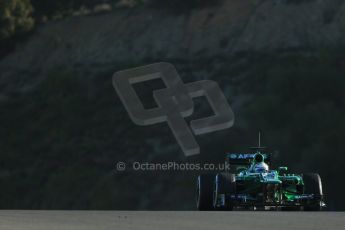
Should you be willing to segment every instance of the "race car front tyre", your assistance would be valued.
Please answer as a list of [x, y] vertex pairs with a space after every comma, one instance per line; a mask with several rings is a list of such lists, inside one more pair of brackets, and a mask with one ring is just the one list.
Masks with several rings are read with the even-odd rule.
[[309, 204], [304, 206], [304, 211], [321, 211], [322, 209], [322, 204], [321, 206], [323, 194], [322, 189], [322, 183], [319, 174], [315, 173], [305, 173], [307, 174], [303, 174], [304, 192], [304, 194], [314, 194], [314, 196], [318, 197], [318, 200], [315, 201], [315, 203]]
[[[236, 192], [235, 175], [230, 173], [220, 173], [216, 175], [214, 183], [213, 196], [213, 205], [214, 209], [219, 210], [229, 210], [229, 211], [233, 210], [233, 205], [230, 196], [235, 194]], [[219, 205], [219, 201], [222, 200], [223, 198], [223, 203]], [[219, 197], [222, 196], [224, 197]]]
[[214, 175], [212, 174], [206, 174], [202, 175], [199, 175], [197, 179], [197, 186], [196, 197], [197, 209], [200, 211], [209, 211], [213, 210], [213, 189]]

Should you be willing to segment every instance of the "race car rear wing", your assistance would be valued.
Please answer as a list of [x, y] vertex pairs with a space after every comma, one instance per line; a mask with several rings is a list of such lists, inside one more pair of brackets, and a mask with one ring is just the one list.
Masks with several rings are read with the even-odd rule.
[[[227, 154], [226, 155], [226, 161], [227, 161], [229, 165], [250, 165], [253, 161], [254, 157], [256, 153], [229, 153]], [[264, 158], [264, 162], [269, 165], [271, 164], [271, 154], [269, 153], [259, 153], [262, 154]]]

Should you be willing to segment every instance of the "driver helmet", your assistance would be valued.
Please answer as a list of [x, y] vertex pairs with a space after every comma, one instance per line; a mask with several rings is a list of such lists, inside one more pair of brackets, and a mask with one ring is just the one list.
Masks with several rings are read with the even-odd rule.
[[261, 163], [255, 163], [252, 168], [252, 171], [256, 173], [264, 173], [268, 172], [269, 168], [267, 164], [263, 162], [259, 162]]

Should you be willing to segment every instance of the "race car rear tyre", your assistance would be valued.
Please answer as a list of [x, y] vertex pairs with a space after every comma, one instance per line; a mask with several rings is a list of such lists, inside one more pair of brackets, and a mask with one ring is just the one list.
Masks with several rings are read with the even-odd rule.
[[213, 187], [214, 177], [216, 177], [212, 174], [206, 174], [204, 175], [199, 175], [197, 179], [197, 190], [196, 195], [197, 209], [200, 211], [209, 211], [213, 210]]
[[[213, 196], [213, 205], [214, 209], [219, 210], [233, 210], [233, 205], [230, 196], [235, 194], [236, 192], [235, 174], [227, 173], [220, 173], [216, 175], [214, 183]], [[220, 199], [220, 195], [223, 195], [224, 203], [224, 205], [219, 205], [218, 203]]]
[[304, 194], [313, 194], [320, 198], [314, 204], [306, 205], [304, 207], [304, 211], [320, 211], [322, 210], [322, 206], [321, 205], [323, 193], [322, 190], [322, 183], [319, 174], [315, 173], [305, 173], [307, 174], [303, 174], [304, 190]]

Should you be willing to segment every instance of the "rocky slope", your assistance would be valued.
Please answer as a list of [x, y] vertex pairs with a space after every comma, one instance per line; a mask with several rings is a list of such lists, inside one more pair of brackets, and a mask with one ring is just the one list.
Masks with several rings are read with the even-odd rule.
[[241, 52], [270, 52], [280, 50], [303, 49], [344, 46], [345, 40], [345, 5], [343, 0], [225, 0], [221, 5], [205, 9], [195, 10], [185, 14], [175, 14], [167, 11], [144, 9], [117, 10], [108, 14], [80, 17], [75, 17], [60, 21], [48, 23], [39, 27], [26, 43], [18, 46], [16, 51], [0, 61], [1, 76], [0, 81], [2, 89], [7, 88], [9, 81], [35, 81], [36, 77], [44, 76], [52, 68], [61, 67], [69, 70], [73, 70], [80, 75], [111, 70], [119, 63], [137, 63], [147, 59], [159, 60], [178, 59], [187, 61], [203, 58], [213, 58], [217, 56], [228, 57]]

